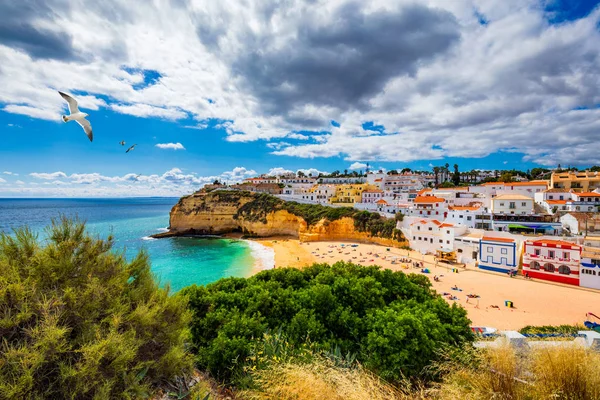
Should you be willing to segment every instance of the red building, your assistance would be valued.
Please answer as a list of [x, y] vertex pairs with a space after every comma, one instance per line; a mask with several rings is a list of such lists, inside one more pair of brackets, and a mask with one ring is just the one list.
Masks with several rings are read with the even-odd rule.
[[581, 257], [581, 247], [575, 244], [569, 242], [558, 240], [547, 240], [545, 239], [539, 240], [532, 239], [525, 242], [523, 258], [523, 274], [528, 274], [531, 278], [540, 279], [579, 286], [579, 277]]

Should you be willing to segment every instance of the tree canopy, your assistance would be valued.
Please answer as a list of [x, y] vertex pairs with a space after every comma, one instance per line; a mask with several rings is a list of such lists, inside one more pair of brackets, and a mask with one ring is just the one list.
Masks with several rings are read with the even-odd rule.
[[185, 353], [184, 342], [188, 336], [189, 315], [183, 297], [169, 296], [168, 289], [159, 288], [151, 273], [147, 255], [141, 252], [130, 262], [123, 255], [112, 252], [113, 241], [96, 239], [87, 234], [83, 223], [62, 218], [47, 229], [47, 240], [43, 243], [28, 229], [15, 230], [14, 235], [0, 234], [0, 385], [0, 398], [97, 399], [117, 398], [121, 399], [149, 397], [158, 385], [188, 372], [192, 365], [190, 356]]
[[300, 345], [309, 341], [318, 348], [326, 350], [336, 348], [343, 353], [352, 353], [364, 365], [385, 379], [396, 380], [402, 377], [419, 375], [437, 356], [441, 348], [448, 345], [460, 345], [473, 340], [465, 310], [455, 305], [450, 306], [431, 289], [428, 279], [422, 276], [339, 262], [333, 265], [318, 264], [302, 269], [279, 269], [264, 271], [250, 278], [226, 278], [206, 286], [191, 286], [181, 292], [189, 298], [189, 306], [194, 314], [192, 325], [193, 350], [197, 355], [197, 363], [218, 378], [227, 381], [240, 372], [251, 353], [254, 341], [269, 330], [280, 330], [291, 344]]

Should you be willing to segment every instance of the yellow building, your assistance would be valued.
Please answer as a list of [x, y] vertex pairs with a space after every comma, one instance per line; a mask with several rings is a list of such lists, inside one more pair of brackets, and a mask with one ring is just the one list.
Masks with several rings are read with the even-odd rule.
[[364, 184], [341, 184], [335, 186], [336, 190], [335, 195], [328, 199], [330, 204], [339, 203], [349, 204], [358, 203], [362, 201], [362, 192], [366, 190], [374, 190], [379, 189], [375, 186], [370, 184], [362, 183]]
[[585, 171], [583, 172], [566, 172], [552, 173], [551, 178], [551, 188], [555, 188], [571, 190], [571, 189], [575, 192], [590, 192], [600, 187], [600, 173], [596, 172]]

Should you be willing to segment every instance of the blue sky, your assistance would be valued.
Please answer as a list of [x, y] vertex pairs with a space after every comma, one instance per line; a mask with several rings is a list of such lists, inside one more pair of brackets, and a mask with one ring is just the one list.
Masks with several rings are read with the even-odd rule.
[[[97, 7], [87, 0], [72, 1], [65, 10], [58, 1], [30, 2], [24, 8], [5, 3], [0, 10], [11, 22], [0, 33], [0, 58], [7, 61], [0, 69], [0, 196], [80, 196], [175, 195], [187, 193], [216, 178], [234, 181], [273, 169], [322, 171], [345, 170], [355, 163], [368, 163], [375, 168], [431, 169], [431, 165], [459, 164], [461, 170], [567, 165], [587, 166], [600, 163], [600, 28], [598, 1], [432, 1], [425, 3], [397, 1], [323, 1], [320, 8], [300, 0], [277, 6], [272, 1], [226, 2], [200, 8], [185, 1], [141, 9], [121, 0]], [[75, 122], [63, 123], [59, 117], [68, 111], [57, 89], [74, 94], [95, 129], [92, 144]], [[126, 155], [120, 141], [139, 145]]]

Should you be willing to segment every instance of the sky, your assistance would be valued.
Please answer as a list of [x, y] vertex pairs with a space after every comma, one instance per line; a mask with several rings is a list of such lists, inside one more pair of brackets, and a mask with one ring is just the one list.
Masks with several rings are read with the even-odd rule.
[[[314, 173], [370, 168], [430, 170], [434, 165], [458, 164], [461, 169], [528, 169], [538, 166], [588, 166], [600, 163], [600, 8], [597, 1], [573, 0], [370, 0], [255, 0], [235, 1], [155, 0], [144, 5], [124, 0], [27, 0], [20, 2], [0, 2], [0, 54], [0, 197], [180, 196], [216, 179], [235, 182], [260, 173], [304, 170]], [[57, 90], [73, 94], [93, 126], [94, 142], [90, 142], [76, 122], [63, 123], [60, 116], [69, 113]], [[124, 153], [131, 144], [138, 144], [132, 152]]]

